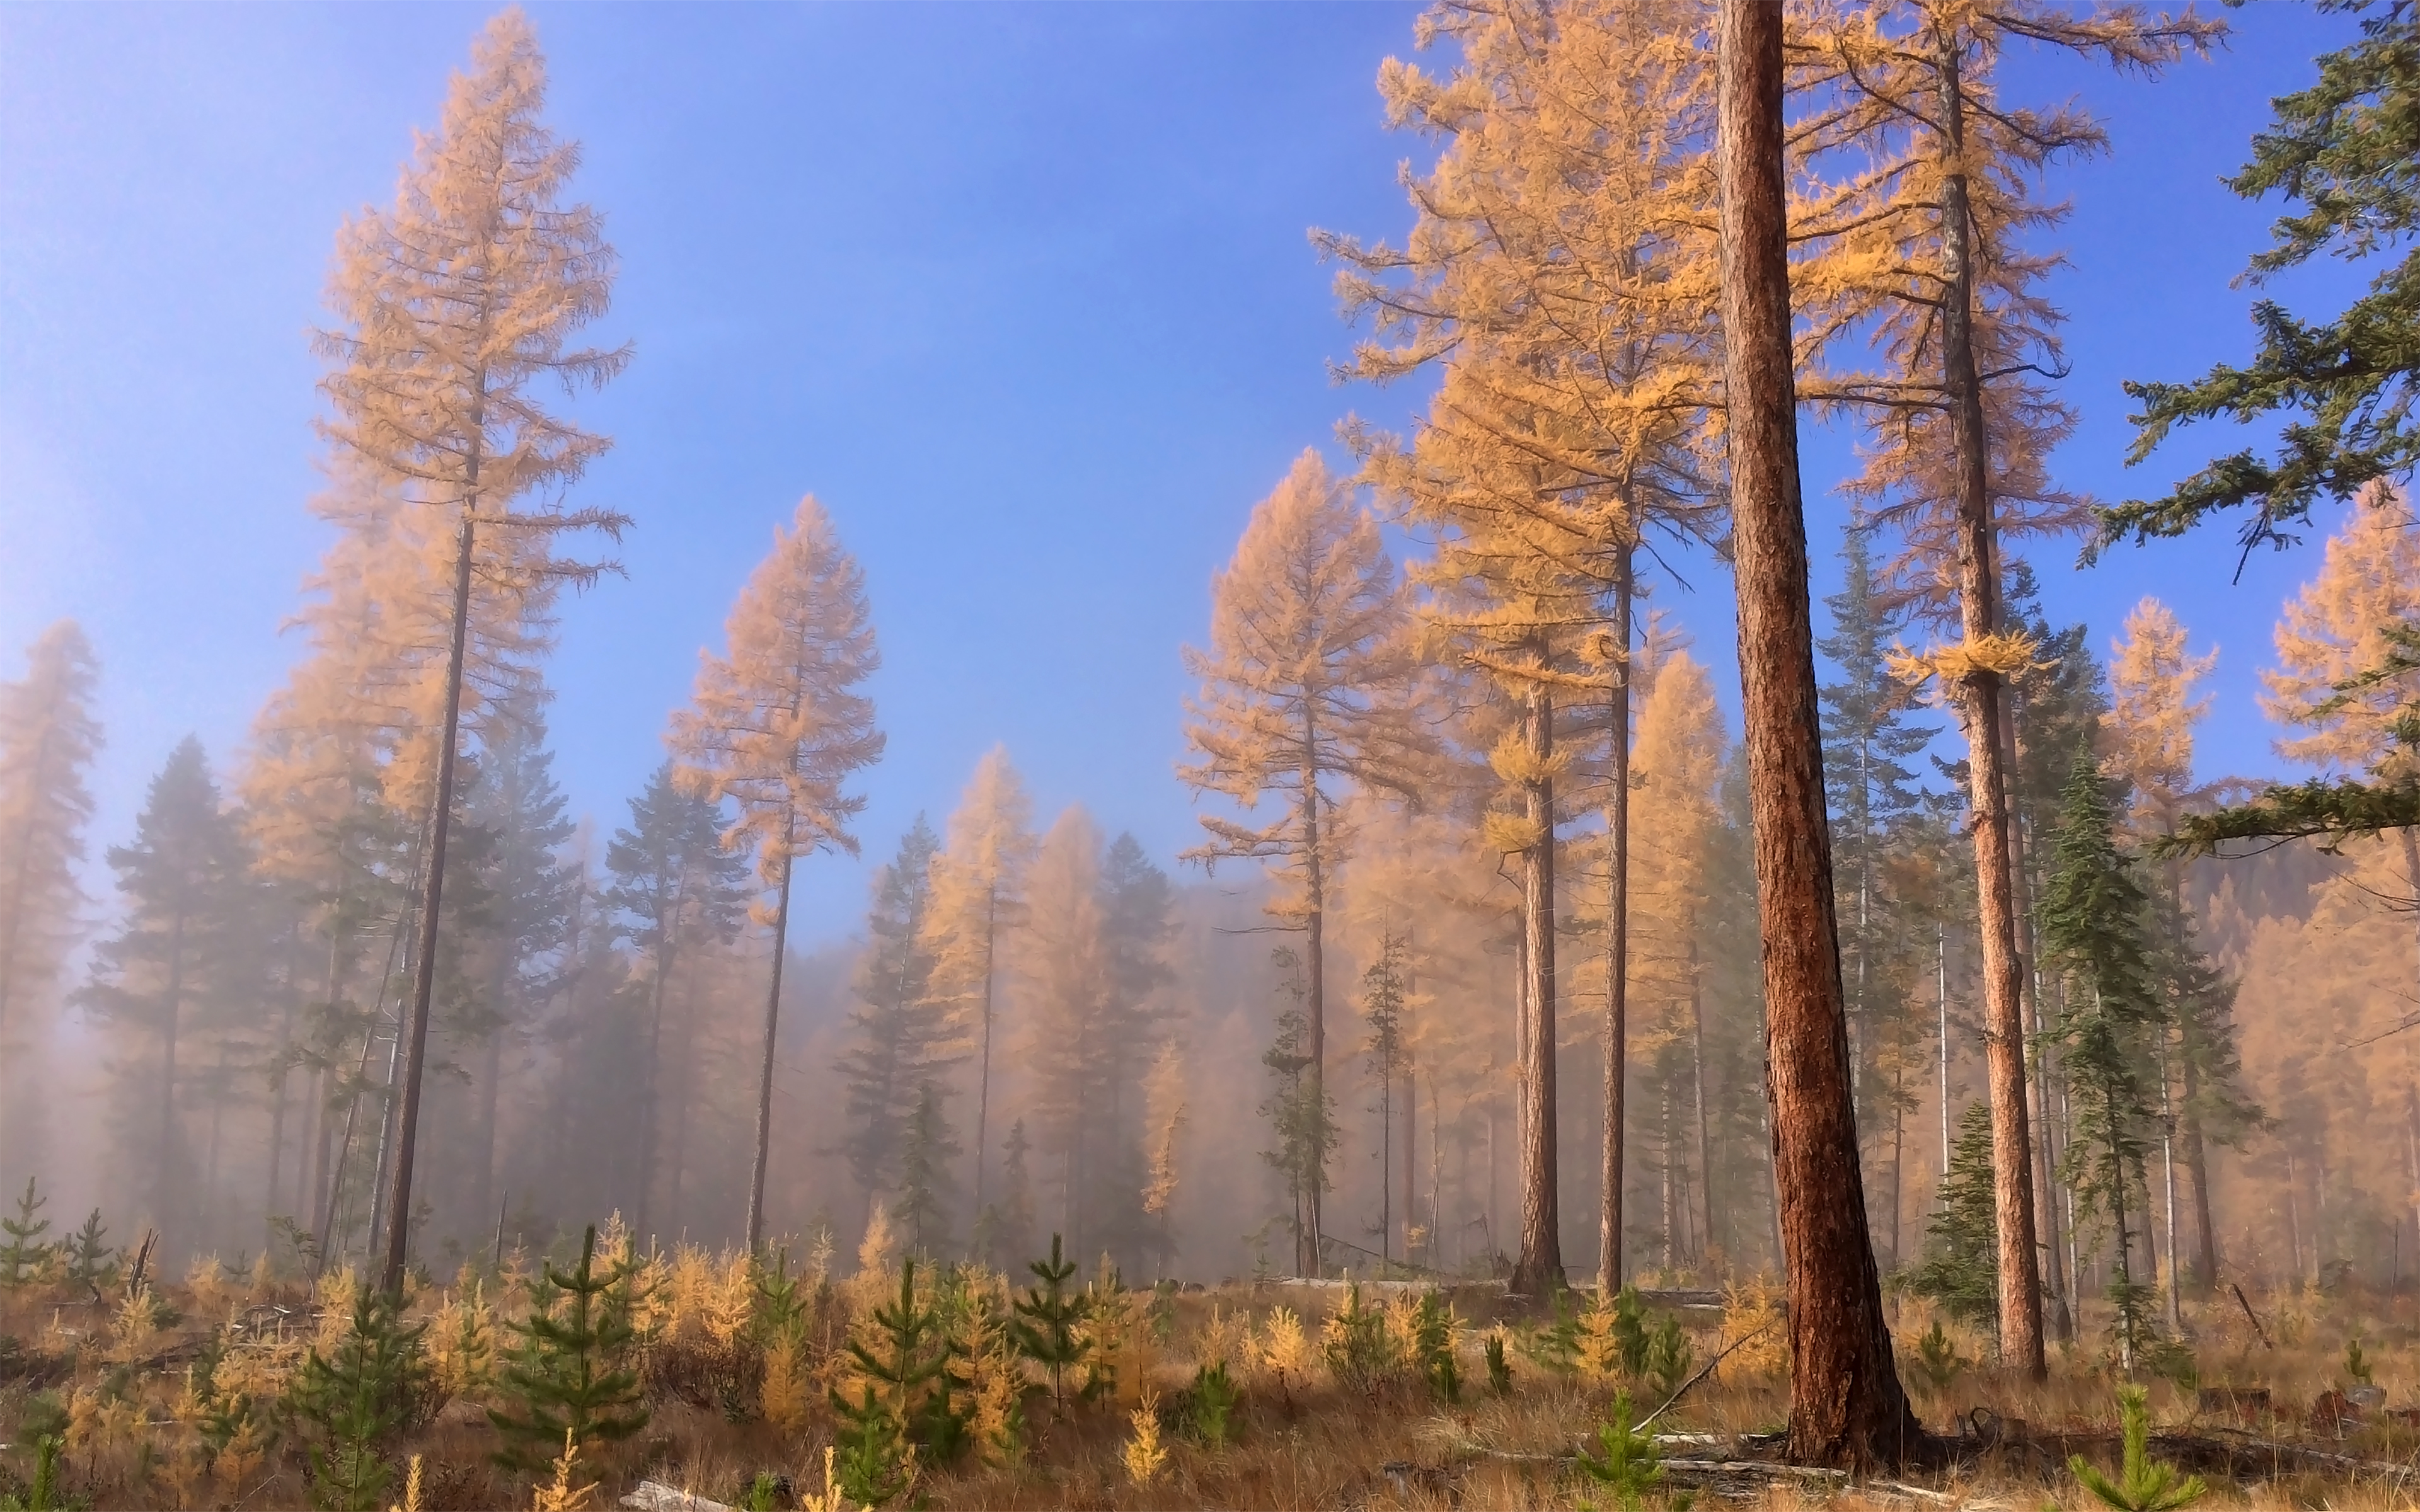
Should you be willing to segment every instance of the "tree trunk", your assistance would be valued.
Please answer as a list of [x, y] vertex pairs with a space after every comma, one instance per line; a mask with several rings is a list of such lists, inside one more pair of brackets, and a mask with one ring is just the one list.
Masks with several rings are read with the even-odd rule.
[[1692, 1051], [1698, 1182], [1704, 1224], [1701, 1233], [1701, 1256], [1713, 1244], [1715, 1207], [1714, 1203], [1710, 1126], [1706, 1085], [1704, 1017], [1698, 945], [1693, 928], [1688, 948]]
[[763, 1038], [760, 1081], [746, 1228], [748, 1250], [752, 1255], [761, 1251], [764, 1235], [764, 1214], [779, 1009], [791, 899], [794, 858], [789, 851], [794, 838], [795, 812], [785, 818], [781, 863], [782, 867]]
[[[2046, 1378], [2034, 1208], [2033, 1152], [2028, 1122], [2022, 966], [2017, 950], [2007, 779], [1998, 735], [2003, 690], [1999, 673], [1978, 666], [1964, 677], [1963, 717], [1970, 748], [1971, 809], [1978, 887], [1987, 1057], [1993, 1119], [2002, 1360], [2037, 1381]], [[1970, 646], [1998, 630], [1997, 583], [1988, 470], [1988, 440], [1973, 337], [1975, 266], [1966, 175], [1955, 166], [1963, 145], [1960, 40], [1946, 34], [1939, 39], [1943, 141], [1950, 161], [1943, 174], [1940, 210], [1946, 287], [1940, 310], [1944, 375], [1956, 453], [1961, 525], [1960, 590], [1962, 627]]]
[[997, 930], [998, 878], [996, 874], [987, 887], [984, 950], [985, 969], [981, 1007], [981, 1022], [978, 1109], [974, 1135], [975, 1154], [972, 1211], [978, 1225], [983, 1221], [987, 1150], [985, 1146], [994, 1014], [994, 962]]
[[[2034, 1202], [2039, 1221], [2039, 1249], [2045, 1257], [2043, 1288], [2047, 1295], [2049, 1329], [2061, 1341], [2072, 1341], [2075, 1331], [2062, 1257], [2061, 1215], [2058, 1203], [2044, 1196], [2055, 1190], [2050, 1096], [2053, 1053], [2046, 1045], [2032, 1057], [2032, 1114], [2029, 1125], [2034, 1163]], [[2011, 905], [2024, 938], [2018, 970], [2024, 1017], [2037, 1041], [2044, 1041], [2047, 1026], [2041, 1001], [2042, 984], [2038, 931], [2031, 893], [2033, 833], [2022, 810], [2010, 805]], [[2013, 699], [2002, 700], [1999, 726], [2003, 768], [2014, 779], [2017, 748]]]
[[181, 905], [172, 923], [163, 1011], [163, 1066], [160, 1101], [159, 1142], [155, 1154], [155, 1223], [164, 1236], [180, 1213], [176, 1211], [176, 1195], [179, 1187], [172, 1168], [178, 1142], [176, 1108], [179, 1023], [181, 1008], [185, 915]]
[[445, 700], [422, 898], [412, 996], [402, 1039], [408, 1045], [403, 1061], [387, 1239], [381, 1274], [381, 1289], [401, 1302], [408, 1254], [417, 1130], [441, 922], [441, 908], [458, 737], [462, 687], [467, 647], [479, 456], [475, 444], [468, 459], [468, 490], [461, 506]]
[[271, 1123], [268, 1143], [265, 1212], [273, 1213], [277, 1208], [282, 1184], [292, 1042], [297, 1006], [295, 999], [295, 946], [302, 926], [298, 918], [286, 944], [285, 990], [281, 995], [281, 1016], [271, 1095]]
[[660, 1127], [661, 1045], [665, 992], [675, 956], [675, 936], [683, 908], [681, 894], [686, 881], [675, 891], [669, 918], [659, 918], [650, 992], [648, 1048], [644, 1066], [639, 1116], [640, 1147], [632, 1229], [635, 1242], [644, 1242], [649, 1232]]
[[1803, 1462], [1849, 1468], [1902, 1463], [1922, 1438], [1897, 1374], [1867, 1222], [1853, 1100], [1827, 824], [1796, 436], [1783, 154], [1782, 9], [1765, 0], [1720, 0], [1717, 163], [1721, 189], [1722, 296], [1745, 736], [1763, 958], [1775, 1174], [1790, 1294], [1791, 1381], [1790, 1456]]
[[1530, 1097], [1521, 1145], [1522, 1243], [1508, 1288], [1513, 1293], [1544, 1298], [1568, 1286], [1560, 1254], [1557, 1153], [1554, 853], [1556, 826], [1551, 772], [1553, 700], [1544, 684], [1527, 690], [1523, 724], [1529, 769], [1525, 775], [1525, 810], [1533, 840], [1523, 858], [1525, 965], [1529, 1009], [1522, 1055]]
[[1613, 632], [1622, 659], [1621, 681], [1608, 702], [1608, 803], [1606, 815], [1608, 856], [1606, 918], [1606, 1013], [1603, 1052], [1603, 1112], [1598, 1284], [1601, 1295], [1613, 1296], [1621, 1287], [1627, 1040], [1627, 895], [1631, 774], [1630, 717], [1635, 548], [1627, 540], [1618, 548], [1612, 606]]
[[1305, 1221], [1298, 1238], [1297, 1274], [1314, 1277], [1324, 1274], [1323, 1247], [1326, 1105], [1325, 1098], [1325, 1041], [1324, 889], [1317, 770], [1311, 754], [1316, 750], [1316, 732], [1306, 705], [1300, 802], [1306, 888], [1306, 1001], [1310, 1126], [1309, 1169], [1305, 1173]]

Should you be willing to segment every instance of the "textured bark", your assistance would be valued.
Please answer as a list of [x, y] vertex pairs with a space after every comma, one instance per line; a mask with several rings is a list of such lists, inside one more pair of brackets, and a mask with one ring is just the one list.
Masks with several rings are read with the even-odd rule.
[[1604, 1043], [1602, 1157], [1598, 1283], [1602, 1295], [1612, 1295], [1621, 1286], [1627, 1048], [1627, 898], [1630, 804], [1630, 656], [1634, 590], [1634, 548], [1626, 545], [1621, 549], [1616, 569], [1612, 631], [1623, 656], [1621, 682], [1608, 702], [1608, 785], [1611, 796], [1606, 812], [1608, 858], [1606, 984], [1606, 1016]]
[[[1307, 1095], [1312, 1118], [1313, 1142], [1310, 1169], [1305, 1174], [1303, 1231], [1297, 1237], [1297, 1274], [1315, 1277], [1323, 1274], [1325, 1148], [1318, 1136], [1325, 1129], [1325, 1057], [1324, 871], [1320, 856], [1320, 816], [1316, 767], [1307, 760], [1300, 775], [1307, 909], [1306, 936]], [[1306, 703], [1304, 751], [1317, 750], [1317, 733]]]
[[1535, 838], [1523, 856], [1525, 969], [1528, 1008], [1520, 1052], [1529, 1098], [1520, 1148], [1522, 1220], [1521, 1246], [1509, 1282], [1512, 1292], [1542, 1298], [1568, 1286], [1560, 1251], [1557, 1147], [1554, 800], [1551, 776], [1553, 697], [1546, 687], [1538, 684], [1525, 693], [1523, 726], [1530, 769], [1525, 786], [1526, 813]]
[[1722, 198], [1723, 305], [1744, 717], [1762, 944], [1775, 1173], [1790, 1303], [1792, 1458], [1803, 1462], [1853, 1468], [1902, 1463], [1922, 1440], [1896, 1371], [1864, 1206], [1828, 839], [1797, 448], [1782, 146], [1782, 8], [1764, 0], [1722, 0], [1717, 159]]
[[[1969, 742], [1972, 823], [1978, 887], [1987, 1065], [1993, 1125], [1999, 1273], [2001, 1359], [2037, 1381], [2046, 1377], [2034, 1204], [2033, 1151], [2028, 1120], [2022, 964], [2017, 950], [2008, 780], [1999, 736], [2003, 686], [2000, 674], [1978, 666], [1964, 678], [1962, 712]], [[1954, 167], [1962, 147], [1962, 96], [1957, 39], [1946, 32], [1941, 40], [1943, 139], [1952, 165], [1944, 171], [1940, 208], [1946, 285], [1940, 315], [1944, 373], [1957, 464], [1961, 530], [1960, 594], [1962, 628], [1970, 644], [1998, 631], [1997, 579], [1988, 474], [1988, 440], [1973, 337], [1975, 263], [1966, 175]]]

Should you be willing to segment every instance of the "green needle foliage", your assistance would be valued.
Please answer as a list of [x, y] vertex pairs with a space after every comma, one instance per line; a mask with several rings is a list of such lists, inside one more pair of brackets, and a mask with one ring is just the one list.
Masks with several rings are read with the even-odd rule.
[[1947, 1336], [1939, 1319], [1935, 1318], [1926, 1333], [1918, 1338], [1916, 1357], [1916, 1370], [1935, 1392], [1946, 1390], [1969, 1365], [1958, 1351], [1953, 1341]]
[[329, 1358], [313, 1349], [288, 1391], [287, 1412], [304, 1439], [314, 1505], [329, 1512], [377, 1512], [395, 1472], [384, 1452], [412, 1421], [427, 1394], [427, 1369], [422, 1346], [427, 1324], [406, 1325], [395, 1298], [382, 1288], [365, 1286], [358, 1290], [349, 1330]]
[[68, 1278], [71, 1284], [96, 1290], [104, 1290], [115, 1284], [118, 1274], [117, 1252], [104, 1242], [107, 1230], [101, 1222], [100, 1211], [97, 1207], [91, 1212], [83, 1227], [64, 1242], [62, 1249]]
[[1676, 1317], [1666, 1314], [1646, 1339], [1641, 1373], [1657, 1393], [1657, 1401], [1669, 1401], [1688, 1381], [1694, 1362], [1693, 1347]]
[[2145, 1389], [2126, 1386], [2118, 1391], [2124, 1445], [2120, 1478], [2114, 1482], [2080, 1456], [2070, 1457], [2070, 1468], [2079, 1484], [2103, 1504], [2119, 1512], [2175, 1512], [2204, 1497], [2208, 1488], [2198, 1476], [2181, 1477], [2173, 1467], [2151, 1460], [2149, 1451], [2149, 1418]]
[[42, 1435], [35, 1441], [36, 1465], [33, 1478], [24, 1494], [0, 1494], [0, 1512], [80, 1512], [88, 1504], [85, 1500], [66, 1498], [58, 1487], [58, 1474], [63, 1441], [56, 1435]]
[[0, 1287], [18, 1289], [38, 1278], [54, 1247], [41, 1238], [51, 1227], [50, 1221], [36, 1216], [48, 1200], [39, 1196], [35, 1180], [29, 1177], [24, 1193], [19, 1199], [14, 1218], [0, 1218], [0, 1233], [6, 1233], [8, 1242], [0, 1245]]
[[1482, 1353], [1491, 1392], [1497, 1396], [1509, 1396], [1512, 1386], [1512, 1370], [1507, 1356], [1505, 1336], [1501, 1332], [1488, 1334], [1482, 1345]]
[[1907, 1279], [1911, 1290], [1933, 1302], [1960, 1322], [1996, 1331], [1998, 1320], [1997, 1240], [1990, 1112], [1987, 1103], [1978, 1099], [1962, 1112], [1948, 1168], [1941, 1185], [1937, 1211], [1928, 1224], [1923, 1254]]
[[1612, 1421], [1600, 1426], [1595, 1436], [1600, 1453], [1592, 1455], [1585, 1444], [1576, 1455], [1576, 1468], [1591, 1485], [1609, 1490], [1621, 1512], [1634, 1512], [1659, 1484], [1663, 1473], [1659, 1454], [1652, 1436], [1635, 1430], [1635, 1408], [1627, 1392], [1617, 1392], [1612, 1404]]
[[501, 1372], [501, 1386], [513, 1411], [489, 1410], [490, 1422], [505, 1442], [496, 1462], [527, 1473], [542, 1473], [563, 1451], [566, 1432], [579, 1448], [624, 1440], [643, 1430], [648, 1420], [637, 1375], [626, 1363], [634, 1338], [628, 1317], [626, 1265], [596, 1263], [597, 1230], [592, 1225], [585, 1230], [579, 1266], [567, 1273], [548, 1262], [543, 1273], [553, 1299], [550, 1306], [535, 1300], [527, 1320], [507, 1325], [518, 1337]]
[[1191, 1427], [1198, 1440], [1209, 1447], [1221, 1447], [1228, 1442], [1231, 1415], [1241, 1396], [1223, 1360], [1218, 1360], [1197, 1367], [1190, 1393]]
[[[2239, 534], [2244, 548], [2289, 543], [2287, 528], [2304, 519], [2319, 497], [2348, 500], [2377, 480], [2410, 476], [2420, 460], [2420, 430], [2412, 413], [2420, 388], [2420, 247], [2378, 273], [2366, 293], [2334, 319], [2306, 323], [2268, 299], [2252, 307], [2259, 348], [2247, 368], [2220, 364], [2193, 383], [2128, 382], [2126, 391], [2142, 404], [2130, 461], [2143, 460], [2179, 425], [2226, 418], [2241, 424], [2281, 413], [2297, 417], [2283, 426], [2275, 457], [2263, 461], [2247, 449], [2216, 458], [2159, 501], [2133, 501], [2103, 513], [2103, 540], [2178, 536], [2219, 510], [2250, 507], [2256, 512]], [[2277, 193], [2305, 208], [2273, 223], [2272, 247], [2252, 258], [2245, 280], [2257, 285], [2324, 253], [2355, 259], [2411, 243], [2420, 219], [2420, 11], [2397, 2], [2379, 7], [2363, 21], [2357, 43], [2320, 57], [2316, 85], [2274, 100], [2275, 120], [2253, 139], [2254, 161], [2226, 183], [2247, 200]], [[2322, 11], [2369, 11], [2372, 0], [2319, 0]]]
[[1460, 1405], [1462, 1383], [1453, 1346], [1455, 1328], [1451, 1307], [1435, 1291], [1422, 1293], [1413, 1318], [1412, 1354], [1435, 1398], [1450, 1406]]
[[[876, 1349], [853, 1338], [846, 1350], [864, 1384], [875, 1389], [908, 1441], [933, 1463], [945, 1463], [955, 1457], [964, 1441], [969, 1417], [954, 1400], [950, 1334], [939, 1308], [919, 1304], [915, 1289], [916, 1262], [911, 1258], [903, 1265], [898, 1300], [872, 1311]], [[835, 1410], [846, 1415], [852, 1406], [835, 1393], [830, 1397]]]
[[1040, 1284], [1028, 1288], [1015, 1301], [1008, 1333], [1014, 1349], [1049, 1372], [1054, 1407], [1064, 1414], [1066, 1372], [1081, 1363], [1086, 1349], [1077, 1334], [1084, 1316], [1085, 1299], [1068, 1287], [1077, 1274], [1078, 1266], [1063, 1257], [1063, 1237], [1054, 1232], [1049, 1259], [1031, 1262], [1029, 1268]]

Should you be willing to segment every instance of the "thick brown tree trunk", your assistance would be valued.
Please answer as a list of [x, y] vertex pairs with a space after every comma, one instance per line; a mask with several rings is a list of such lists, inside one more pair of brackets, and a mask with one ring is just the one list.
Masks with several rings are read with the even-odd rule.
[[[2033, 1150], [2028, 1119], [2022, 967], [2017, 949], [2008, 779], [1999, 735], [2003, 689], [2000, 673], [1978, 665], [1963, 678], [1963, 716], [1969, 745], [1972, 820], [1978, 893], [1987, 1065], [1993, 1125], [2000, 1301], [1999, 1344], [2002, 1361], [2039, 1381], [2046, 1376], [2034, 1203]], [[1944, 374], [1957, 463], [1960, 525], [1960, 593], [1962, 626], [1969, 647], [1998, 631], [1996, 566], [1988, 473], [1988, 441], [1974, 338], [1975, 263], [1966, 175], [1954, 167], [1963, 147], [1960, 39], [1947, 34], [1939, 39], [1943, 142], [1951, 165], [1943, 172], [1941, 212], [1945, 285], [1940, 315]]]
[[1621, 1287], [1627, 1038], [1627, 896], [1630, 802], [1630, 658], [1634, 590], [1634, 548], [1625, 542], [1617, 556], [1612, 632], [1621, 652], [1621, 679], [1608, 702], [1608, 735], [1606, 1014], [1603, 1053], [1603, 1116], [1598, 1284], [1602, 1295], [1612, 1295]]
[[1789, 1453], [1799, 1461], [1848, 1468], [1903, 1462], [1922, 1438], [1896, 1371], [1864, 1206], [1829, 848], [1797, 449], [1783, 155], [1783, 9], [1768, 0], [1721, 0], [1717, 162], [1721, 192], [1722, 291], [1744, 719], [1763, 957], [1775, 1173], [1789, 1291], [1792, 1355]]
[[1568, 1286], [1559, 1248], [1559, 1173], [1557, 1157], [1554, 799], [1551, 775], [1553, 697], [1544, 685], [1536, 685], [1527, 691], [1522, 722], [1526, 747], [1525, 814], [1531, 828], [1531, 843], [1522, 856], [1524, 949], [1528, 1009], [1521, 1052], [1529, 1097], [1520, 1147], [1522, 1218], [1521, 1245], [1508, 1287], [1512, 1292], [1532, 1297], [1545, 1297]]

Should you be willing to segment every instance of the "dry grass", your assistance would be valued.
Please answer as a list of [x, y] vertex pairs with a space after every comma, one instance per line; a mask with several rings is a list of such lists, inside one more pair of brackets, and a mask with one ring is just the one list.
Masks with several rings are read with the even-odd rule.
[[[1344, 1298], [1336, 1287], [1264, 1287], [1125, 1298], [1127, 1370], [1113, 1399], [1055, 1411], [1047, 1390], [1027, 1394], [1027, 1453], [1012, 1467], [975, 1457], [922, 1472], [911, 1494], [936, 1509], [1114, 1508], [1576, 1507], [1591, 1501], [1568, 1461], [1624, 1386], [1645, 1398], [1652, 1389], [1584, 1368], [1563, 1377], [1514, 1350], [1514, 1390], [1491, 1394], [1481, 1350], [1488, 1330], [1535, 1327], [1484, 1288], [1454, 1292], [1464, 1399], [1448, 1406], [1401, 1362], [1347, 1390], [1324, 1365], [1321, 1336]], [[24, 1424], [62, 1411], [69, 1416], [66, 1478], [70, 1493], [103, 1507], [304, 1507], [311, 1494], [299, 1453], [276, 1438], [212, 1455], [187, 1366], [214, 1335], [244, 1363], [230, 1373], [267, 1402], [311, 1339], [327, 1337], [344, 1288], [203, 1268], [153, 1298], [181, 1316], [169, 1323], [119, 1297], [98, 1306], [52, 1286], [0, 1292], [0, 1334], [19, 1341], [0, 1364], [0, 1496], [22, 1490], [32, 1472]], [[632, 1443], [580, 1456], [602, 1482], [591, 1505], [608, 1505], [644, 1477], [732, 1503], [765, 1472], [817, 1491], [836, 1425], [823, 1400], [857, 1311], [886, 1289], [875, 1274], [825, 1285], [817, 1260], [803, 1284], [812, 1304], [796, 1342], [806, 1399], [764, 1421], [762, 1353], [748, 1342], [743, 1272], [721, 1257], [688, 1253], [651, 1264], [650, 1427]], [[2339, 1440], [2333, 1424], [2307, 1420], [2312, 1399], [2345, 1383], [2345, 1342], [2361, 1336], [2376, 1381], [2398, 1408], [2420, 1402], [2420, 1337], [2411, 1306], [2300, 1293], [2256, 1300], [2274, 1347], [2264, 1348], [2229, 1296], [2195, 1311], [2195, 1355], [2202, 1383], [2268, 1387], [2277, 1411], [2258, 1424], [2214, 1424], [2187, 1385], [2152, 1381], [2152, 1411], [2163, 1428], [2245, 1429], [2375, 1463], [2420, 1464], [2420, 1423], [2371, 1422]], [[1922, 1419], [1938, 1430], [1988, 1414], [2043, 1432], [2108, 1432], [2118, 1372], [2098, 1349], [2063, 1351], [2047, 1384], [2033, 1385], [1973, 1366], [1937, 1389], [1905, 1369]], [[529, 1506], [535, 1488], [490, 1467], [485, 1385], [462, 1377], [454, 1401], [393, 1454], [399, 1501], [406, 1458], [421, 1456], [423, 1509]], [[1728, 1436], [1778, 1427], [1788, 1411], [1784, 1382], [1754, 1366], [1727, 1369], [1695, 1388], [1657, 1431]], [[2373, 1472], [2214, 1486], [2211, 1505], [2364, 1507], [2414, 1505], [2413, 1484]], [[1960, 1473], [1920, 1483], [1955, 1503], [2022, 1509], [2083, 1504], [2073, 1484], [2032, 1462], [1986, 1455]], [[1225, 1445], [1200, 1443], [1185, 1416], [1195, 1366], [1222, 1358], [1243, 1390]], [[1939, 1504], [1901, 1490], [1782, 1486], [1748, 1491], [1742, 1504], [1907, 1507]], [[1756, 1297], [1743, 1288], [1727, 1319], [1703, 1310], [1686, 1318], [1699, 1359], [1746, 1332]], [[1138, 1484], [1135, 1415], [1147, 1394], [1159, 1404], [1158, 1466]], [[484, 1280], [480, 1296], [500, 1319], [525, 1307], [525, 1267]], [[451, 1288], [416, 1298], [415, 1311], [458, 1332], [467, 1292]], [[1364, 1300], [1390, 1305], [1388, 1330], [1406, 1328], [1411, 1297], [1371, 1288]], [[1932, 1319], [1912, 1304], [1895, 1320], [1907, 1348]], [[1988, 1353], [1982, 1340], [1950, 1331], [1967, 1359]], [[1718, 1450], [1670, 1444], [1668, 1456], [1697, 1458]]]

